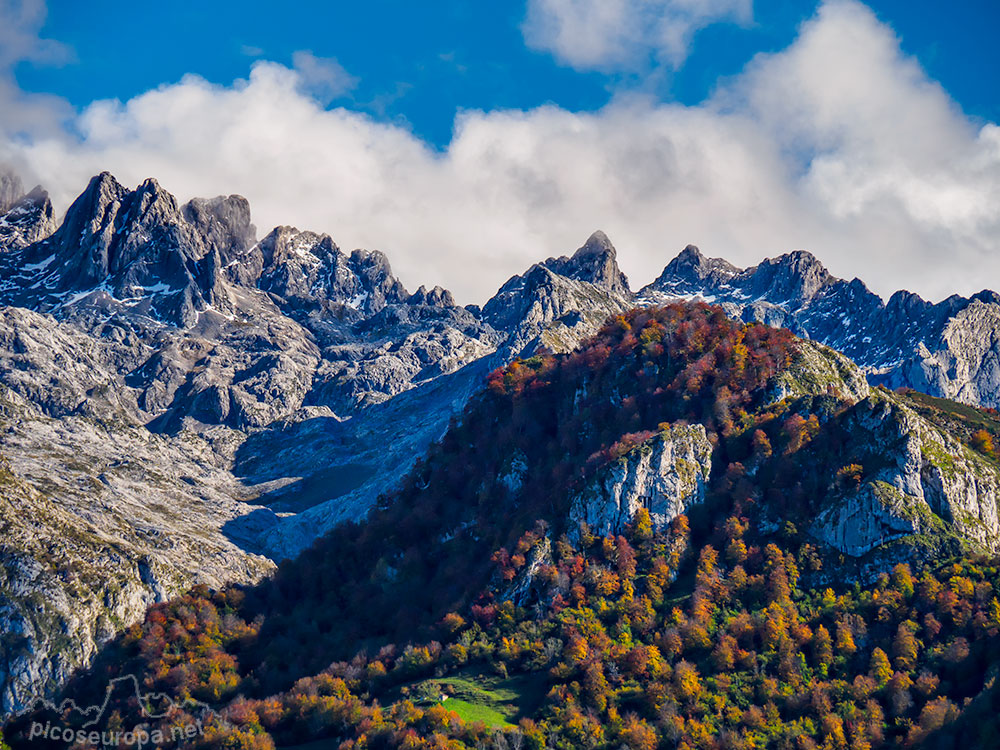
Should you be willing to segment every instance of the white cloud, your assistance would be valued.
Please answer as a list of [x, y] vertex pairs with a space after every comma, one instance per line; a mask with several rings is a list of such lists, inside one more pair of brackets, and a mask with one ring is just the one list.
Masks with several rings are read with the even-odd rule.
[[319, 57], [307, 50], [300, 50], [293, 53], [293, 67], [298, 72], [301, 89], [307, 94], [313, 96], [322, 104], [326, 104], [357, 87], [358, 79], [348, 73], [336, 59]]
[[651, 61], [677, 68], [686, 59], [694, 33], [711, 24], [723, 21], [749, 23], [752, 18], [752, 0], [529, 0], [527, 17], [522, 27], [525, 40], [534, 49], [550, 52], [561, 62], [579, 70], [632, 71], [645, 69]]
[[[1000, 269], [1000, 147], [1000, 131], [995, 124], [976, 125], [964, 115], [940, 85], [928, 79], [916, 60], [901, 55], [897, 37], [864, 6], [845, 0], [834, 0], [821, 7], [816, 18], [804, 26], [796, 43], [782, 54], [759, 57], [746, 71], [736, 93], [775, 142], [807, 148], [813, 159], [798, 184], [804, 198], [825, 211], [837, 229], [879, 233], [879, 223], [900, 225], [894, 231], [882, 226], [883, 240], [871, 261], [878, 276], [901, 271], [900, 264], [917, 261], [920, 274], [932, 264], [942, 266], [936, 292], [945, 293], [950, 282], [968, 289], [985, 282], [979, 271], [984, 263]], [[956, 251], [961, 254], [964, 267], [939, 262]]]
[[12, 73], [13, 65], [23, 61], [44, 65], [60, 65], [72, 59], [72, 50], [57, 41], [40, 38], [39, 33], [45, 19], [46, 11], [44, 0], [0, 0], [0, 137], [7, 139], [22, 137], [26, 133], [46, 134], [59, 127], [72, 113], [64, 100], [44, 95], [28, 94], [19, 89]]
[[59, 42], [49, 39], [40, 38], [39, 33], [46, 16], [46, 8], [44, 0], [0, 0], [0, 69], [7, 70], [15, 63], [25, 61], [47, 64], [61, 64], [72, 58], [71, 50]]
[[1000, 278], [1000, 127], [974, 125], [913, 61], [903, 56], [891, 31], [858, 2], [827, 2], [786, 51], [758, 58], [713, 99], [698, 106], [665, 105], [641, 98], [618, 99], [597, 113], [574, 113], [550, 106], [527, 111], [466, 112], [458, 118], [452, 143], [440, 154], [403, 129], [341, 107], [329, 110], [302, 92], [302, 73], [274, 63], [257, 62], [248, 80], [221, 87], [192, 76], [124, 102], [96, 102], [73, 120], [73, 136], [51, 131], [29, 140], [0, 142], [0, 157], [17, 156], [65, 207], [92, 174], [106, 168], [131, 185], [153, 175], [181, 198], [237, 192], [248, 196], [262, 232], [279, 223], [329, 232], [343, 248], [374, 247], [384, 250], [408, 287], [440, 282], [466, 301], [483, 301], [510, 275], [549, 255], [572, 251], [597, 227], [606, 230], [618, 248], [623, 266], [636, 286], [646, 283], [688, 242], [744, 265], [796, 248], [811, 249], [839, 276], [860, 276], [883, 295], [903, 286], [933, 298], [976, 291]]

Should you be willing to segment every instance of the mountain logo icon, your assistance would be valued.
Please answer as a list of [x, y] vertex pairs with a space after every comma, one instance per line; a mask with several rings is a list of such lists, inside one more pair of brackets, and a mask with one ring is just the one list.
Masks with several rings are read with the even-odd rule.
[[88, 706], [81, 706], [70, 698], [57, 704], [43, 699], [36, 702], [35, 709], [46, 709], [69, 719], [74, 716], [84, 720], [79, 728], [86, 729], [97, 726], [103, 718], [109, 706], [115, 702], [116, 697], [123, 699], [134, 699], [144, 719], [155, 720], [164, 718], [175, 708], [191, 711], [207, 711], [212, 710], [208, 704], [189, 698], [180, 703], [166, 693], [154, 692], [142, 692], [137, 677], [131, 674], [112, 679], [107, 685], [103, 699], [100, 703]]
[[[71, 699], [56, 703], [43, 699], [35, 701], [34, 712], [49, 711], [59, 718], [44, 724], [32, 720], [28, 740], [43, 739], [81, 744], [102, 744], [106, 746], [134, 746], [140, 750], [151, 743], [156, 747], [168, 740], [180, 742], [204, 734], [206, 718], [215, 713], [208, 704], [192, 699], [179, 702], [164, 692], [143, 692], [136, 676], [127, 675], [110, 680], [100, 703], [83, 707]], [[133, 702], [137, 705], [142, 722], [131, 730], [108, 730], [102, 727], [102, 721], [114, 706]], [[183, 710], [196, 717], [185, 725], [174, 724], [167, 729], [149, 728], [152, 723], [168, 717], [176, 709]]]

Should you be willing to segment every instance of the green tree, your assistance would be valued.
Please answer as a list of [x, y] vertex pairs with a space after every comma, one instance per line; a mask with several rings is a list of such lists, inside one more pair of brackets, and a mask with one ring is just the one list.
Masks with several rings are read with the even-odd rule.
[[881, 649], [876, 647], [872, 654], [870, 662], [870, 674], [880, 688], [885, 686], [893, 674], [893, 671], [886, 653]]
[[916, 668], [919, 646], [914, 634], [916, 627], [914, 623], [908, 621], [899, 624], [892, 646], [893, 657], [896, 668], [902, 671], [909, 671]]
[[833, 656], [832, 639], [828, 630], [824, 625], [820, 624], [817, 628], [813, 637], [814, 657], [817, 664], [824, 668], [829, 667], [833, 660]]

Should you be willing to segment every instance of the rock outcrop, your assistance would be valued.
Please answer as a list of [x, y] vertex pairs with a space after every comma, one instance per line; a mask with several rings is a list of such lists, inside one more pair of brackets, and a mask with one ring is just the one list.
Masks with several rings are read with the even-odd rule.
[[643, 507], [649, 512], [654, 529], [662, 528], [693, 505], [703, 502], [708, 478], [712, 468], [712, 448], [703, 425], [672, 425], [659, 434], [634, 448], [600, 472], [571, 502], [570, 527], [575, 530], [581, 523], [587, 525], [594, 534], [603, 535], [621, 533]]
[[[53, 208], [47, 193], [39, 187], [35, 187], [31, 192], [15, 201], [6, 211], [0, 212], [0, 247], [5, 251], [18, 250], [47, 237], [56, 229]], [[7, 282], [0, 282], [6, 287]]]
[[1000, 517], [997, 504], [1000, 493], [1000, 468], [923, 418], [890, 393], [875, 391], [845, 416], [843, 425], [859, 450], [860, 466], [876, 467], [855, 490], [836, 495], [811, 526], [812, 535], [846, 555], [857, 557], [902, 538], [917, 541], [922, 537], [940, 541], [949, 536], [988, 553], [1000, 550]]
[[776, 376], [770, 394], [775, 402], [789, 397], [812, 396], [832, 396], [843, 402], [855, 403], [869, 396], [871, 389], [863, 373], [858, 366], [842, 354], [827, 346], [807, 339], [797, 339], [794, 344], [796, 355], [787, 367]]
[[142, 617], [148, 605], [181, 593], [198, 582], [218, 587], [230, 582], [253, 583], [274, 568], [272, 561], [246, 551], [227, 529], [234, 520], [263, 509], [249, 503], [254, 496], [227, 471], [213, 439], [188, 434], [181, 441], [153, 434], [141, 425], [128, 425], [77, 414], [46, 418], [26, 398], [0, 387], [0, 428], [3, 454], [0, 473], [0, 713], [13, 714], [57, 690], [76, 669], [88, 665], [99, 646]]

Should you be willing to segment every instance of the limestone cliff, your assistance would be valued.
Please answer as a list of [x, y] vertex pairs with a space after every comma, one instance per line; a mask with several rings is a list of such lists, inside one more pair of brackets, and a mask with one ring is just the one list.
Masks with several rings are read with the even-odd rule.
[[893, 541], [910, 538], [938, 543], [949, 537], [987, 552], [1000, 550], [1000, 519], [996, 503], [1000, 489], [1000, 467], [917, 414], [894, 395], [878, 389], [846, 415], [845, 425], [858, 445], [864, 447], [860, 457], [863, 466], [876, 467], [855, 490], [840, 494], [816, 519], [810, 530], [817, 538], [845, 554], [858, 557]]
[[619, 534], [642, 507], [649, 511], [654, 528], [662, 528], [693, 505], [703, 502], [712, 463], [712, 446], [702, 425], [673, 425], [647, 441], [637, 446], [601, 471], [572, 501], [570, 513], [571, 529], [584, 522], [595, 534]]

